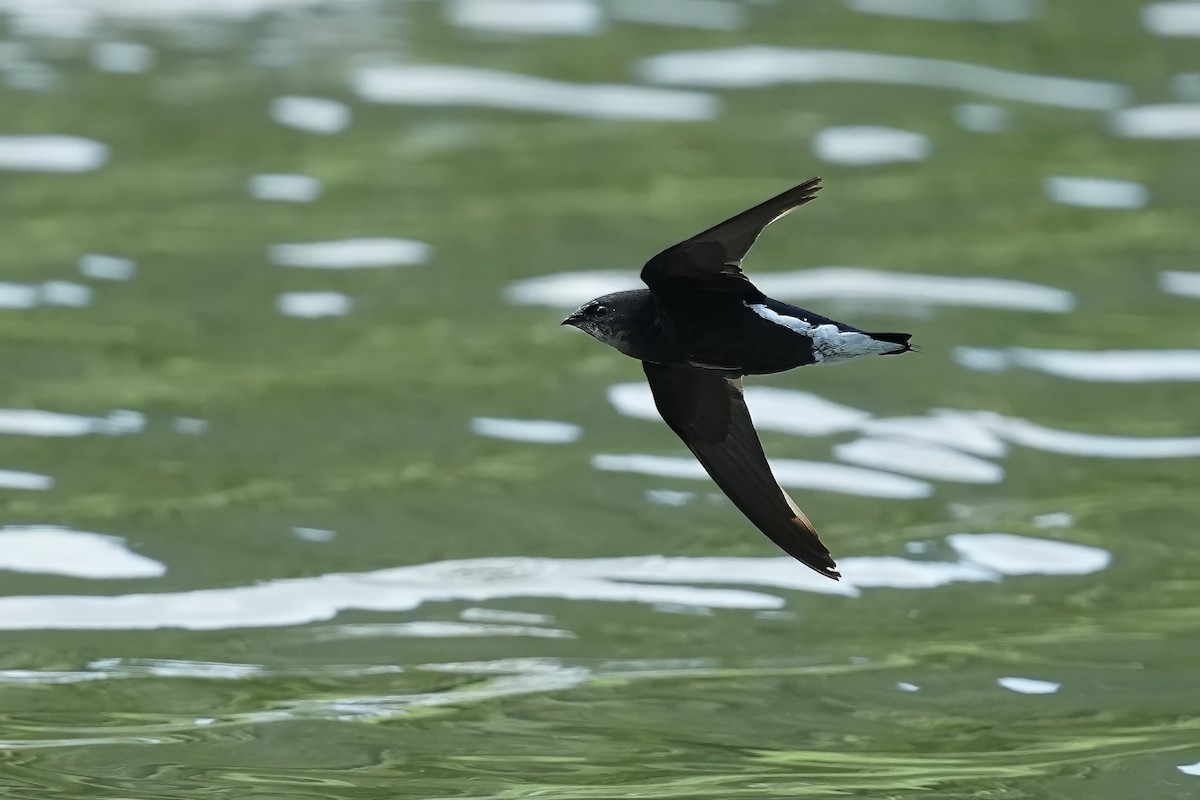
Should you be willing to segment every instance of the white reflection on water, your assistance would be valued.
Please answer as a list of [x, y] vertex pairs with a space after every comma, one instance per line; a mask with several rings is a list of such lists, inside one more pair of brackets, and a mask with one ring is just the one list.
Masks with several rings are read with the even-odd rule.
[[1149, 200], [1149, 194], [1145, 186], [1132, 181], [1093, 177], [1069, 176], [1056, 176], [1045, 179], [1043, 186], [1044, 194], [1054, 202], [1066, 205], [1094, 208], [1138, 209], [1145, 206]]
[[[875, 301], [897, 301], [918, 306], [938, 305], [1011, 309], [1065, 314], [1075, 308], [1075, 297], [1069, 291], [1027, 282], [993, 278], [948, 276], [882, 271], [863, 268], [835, 266], [784, 272], [754, 272], [751, 279], [763, 292], [773, 297], [797, 302], [824, 299]], [[605, 270], [561, 273], [520, 280], [509, 284], [505, 291], [505, 299], [515, 304], [573, 308], [599, 295], [644, 287], [634, 271]]]
[[993, 412], [956, 412], [972, 416], [982, 425], [1015, 444], [1040, 451], [1099, 458], [1132, 459], [1183, 458], [1200, 456], [1200, 437], [1138, 437], [1083, 433], [1047, 428], [1022, 419], [1002, 416]]
[[897, 417], [868, 419], [856, 426], [859, 432], [872, 436], [909, 439], [952, 447], [956, 450], [977, 455], [996, 457], [1005, 455], [1008, 449], [1004, 441], [976, 419], [968, 414], [934, 409], [926, 417]]
[[54, 481], [52, 477], [35, 473], [14, 470], [0, 469], [0, 488], [24, 490], [49, 490], [53, 485]]
[[101, 41], [93, 44], [90, 51], [91, 62], [99, 71], [121, 74], [132, 74], [145, 73], [151, 69], [155, 60], [155, 52], [151, 47], [139, 43], [119, 41]]
[[464, 27], [497, 32], [521, 34], [559, 34], [590, 35], [599, 32], [603, 25], [603, 16], [596, 0], [449, 0], [444, 5], [446, 17], [452, 24]]
[[[852, 429], [870, 417], [869, 413], [830, 401], [808, 392], [773, 387], [751, 386], [745, 388], [745, 397], [757, 428], [801, 435], [819, 435]], [[656, 421], [660, 418], [648, 384], [641, 382], [615, 384], [606, 391], [609, 401], [619, 413], [635, 418]]]
[[866, 125], [829, 127], [818, 132], [812, 142], [813, 153], [818, 159], [830, 163], [861, 166], [887, 163], [920, 161], [929, 157], [933, 149], [931, 140], [923, 134], [894, 128]]
[[1112, 115], [1110, 123], [1113, 130], [1117, 135], [1133, 138], [1158, 139], [1187, 139], [1200, 138], [1200, 103], [1179, 103], [1142, 106], [1121, 110]]
[[864, 466], [925, 478], [957, 482], [987, 484], [1001, 481], [1005, 472], [1000, 466], [939, 444], [901, 439], [870, 437], [835, 446], [832, 451], [837, 459]]
[[328, 291], [318, 292], [290, 292], [279, 295], [276, 302], [276, 306], [280, 313], [289, 316], [308, 319], [347, 315], [353, 310], [353, 300], [345, 294]]
[[93, 279], [122, 281], [131, 279], [136, 274], [137, 264], [131, 259], [102, 254], [88, 253], [80, 257], [78, 267], [82, 275]]
[[1142, 7], [1140, 14], [1143, 25], [1149, 32], [1162, 36], [1177, 37], [1200, 37], [1200, 3], [1191, 0], [1181, 1], [1177, 0], [1173, 2], [1162, 2], [1152, 3]]
[[575, 634], [567, 630], [526, 625], [431, 620], [397, 623], [352, 624], [329, 626], [313, 630], [313, 638], [319, 641], [332, 641], [346, 639], [379, 638], [464, 638], [519, 637], [573, 639]]
[[[509, 597], [549, 598], [756, 610], [782, 608], [784, 598], [762, 591], [710, 588], [710, 584], [736, 584], [766, 588], [856, 596], [869, 587], [930, 588], [956, 582], [999, 581], [1006, 575], [1085, 575], [1103, 568], [1091, 547], [1014, 536], [1000, 549], [996, 534], [956, 534], [950, 544], [959, 553], [970, 550], [970, 557], [958, 562], [914, 561], [897, 557], [850, 556], [839, 562], [846, 578], [837, 583], [804, 568], [787, 556], [766, 558], [638, 556], [606, 559], [494, 558], [440, 562], [367, 572], [272, 580], [248, 586], [190, 591], [101, 596], [16, 596], [0, 598], [0, 630], [75, 629], [145, 629], [174, 627], [197, 630], [294, 625], [330, 619], [343, 610], [408, 611], [430, 602], [479, 601]], [[382, 635], [393, 626], [366, 625], [367, 635]], [[971, 539], [990, 536], [990, 542], [970, 548]], [[325, 631], [343, 631], [356, 626], [336, 626]]]
[[746, 20], [746, 8], [730, 0], [654, 0], [650, 2], [643, 0], [610, 0], [610, 13], [616, 19], [647, 24], [715, 30], [735, 30], [742, 27]]
[[857, 12], [943, 21], [1012, 22], [1027, 20], [1036, 15], [1039, 9], [1035, 0], [844, 0], [846, 7]]
[[353, 73], [351, 83], [355, 92], [366, 100], [381, 103], [440, 106], [473, 106], [545, 112], [592, 118], [665, 121], [703, 121], [715, 118], [720, 110], [720, 100], [711, 94], [618, 84], [577, 84], [518, 74], [470, 67], [423, 65], [394, 65], [362, 68]]
[[583, 433], [580, 426], [560, 421], [477, 417], [471, 420], [471, 429], [477, 435], [514, 441], [538, 443], [567, 443], [577, 441]]
[[1179, 296], [1200, 298], [1200, 272], [1163, 271], [1159, 274], [1159, 287], [1165, 292]]
[[269, 108], [269, 115], [273, 121], [283, 126], [306, 132], [327, 135], [339, 133], [348, 128], [351, 123], [351, 112], [346, 104], [332, 99], [300, 96], [284, 96], [273, 99]]
[[655, 83], [733, 88], [761, 87], [785, 83], [848, 82], [912, 85], [959, 90], [1032, 103], [1070, 108], [1105, 110], [1118, 108], [1128, 103], [1129, 89], [1116, 83], [1020, 73], [974, 64], [927, 58], [888, 55], [865, 52], [754, 46], [710, 50], [674, 52], [644, 59], [639, 63], [639, 74]]
[[271, 263], [283, 266], [320, 269], [350, 269], [418, 265], [432, 258], [433, 248], [426, 243], [409, 239], [376, 237], [320, 242], [275, 244], [268, 247], [267, 258]]
[[306, 175], [281, 173], [273, 174], [253, 175], [247, 183], [247, 193], [256, 199], [272, 201], [304, 203], [311, 202], [318, 198], [322, 190], [321, 180]]
[[43, 305], [81, 308], [90, 304], [92, 299], [92, 290], [89, 286], [68, 281], [52, 280], [42, 284], [40, 288], [40, 298]]
[[1006, 130], [1010, 125], [1009, 119], [1010, 115], [1007, 109], [995, 105], [975, 103], [964, 103], [954, 106], [952, 113], [955, 121], [962, 129], [974, 132], [996, 133]]
[[33, 409], [0, 409], [0, 434], [17, 434], [21, 435], [74, 437], [94, 433], [113, 435], [139, 433], [145, 427], [145, 417], [139, 412], [124, 410], [115, 410], [106, 417], [92, 417]]
[[31, 135], [27, 136], [0, 136], [0, 170], [60, 173], [75, 173], [92, 171], [104, 165], [109, 157], [109, 146], [95, 140], [77, 136], [59, 135]]
[[[806, 461], [790, 459], [768, 459], [777, 482], [784, 487], [822, 490], [860, 496], [906, 499], [926, 498], [932, 494], [932, 486], [926, 482], [890, 473], [827, 462]], [[695, 458], [644, 454], [598, 454], [592, 457], [592, 466], [598, 470], [628, 472], [661, 477], [708, 480], [709, 476]]]
[[463, 610], [459, 615], [460, 619], [467, 621], [527, 625], [546, 625], [554, 622], [554, 618], [550, 615], [546, 614], [477, 607], [472, 607]]
[[45, 525], [27, 525], [0, 527], [0, 569], [20, 572], [53, 574], [92, 579], [157, 577], [166, 573], [166, 567], [162, 563], [130, 551], [121, 538]]
[[1200, 776], [1200, 761], [1193, 764], [1181, 765], [1177, 766], [1178, 771], [1184, 774], [1196, 776]]
[[997, 679], [997, 684], [1001, 687], [1017, 693], [1036, 695], [1056, 693], [1062, 685], [1058, 683], [1021, 677], [1002, 677]]
[[998, 372], [1018, 366], [1062, 377], [1085, 381], [1106, 382], [1200, 381], [1200, 350], [1175, 349], [1149, 350], [1079, 351], [1048, 350], [1029, 348], [992, 349], [988, 348], [959, 347], [953, 350], [953, 359], [966, 368], [982, 371]]

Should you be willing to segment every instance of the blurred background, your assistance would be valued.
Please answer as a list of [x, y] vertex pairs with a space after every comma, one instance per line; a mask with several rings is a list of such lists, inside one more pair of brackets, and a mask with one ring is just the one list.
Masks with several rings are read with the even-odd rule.
[[[9, 798], [685, 798], [1192, 798], [1200, 791], [1200, 530], [1200, 282], [1195, 217], [1200, 196], [1200, 2], [1042, 0], [0, 0], [0, 786]], [[557, 323], [583, 300], [636, 283], [640, 263], [660, 249], [818, 173], [826, 183], [820, 200], [767, 231], [746, 266], [766, 293], [867, 329], [912, 331], [922, 353], [752, 379], [748, 398], [779, 477], [822, 532], [847, 578], [834, 584], [781, 555], [717, 492], [654, 412], [638, 364]]]

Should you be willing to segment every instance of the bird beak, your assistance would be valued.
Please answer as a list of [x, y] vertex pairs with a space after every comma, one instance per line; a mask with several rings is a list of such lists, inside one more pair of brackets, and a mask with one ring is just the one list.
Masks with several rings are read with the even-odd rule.
[[577, 327], [577, 323], [579, 319], [579, 312], [574, 312], [560, 322], [560, 325]]

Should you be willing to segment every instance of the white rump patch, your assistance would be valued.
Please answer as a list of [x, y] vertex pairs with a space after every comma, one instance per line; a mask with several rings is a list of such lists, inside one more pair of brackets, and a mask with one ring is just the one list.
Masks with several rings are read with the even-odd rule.
[[834, 363], [865, 355], [893, 353], [904, 348], [894, 343], [875, 340], [866, 334], [854, 331], [848, 332], [841, 331], [837, 326], [830, 324], [816, 326], [800, 318], [779, 314], [763, 304], [750, 304], [746, 306], [759, 316], [767, 320], [790, 329], [811, 339], [815, 361], [822, 363]]

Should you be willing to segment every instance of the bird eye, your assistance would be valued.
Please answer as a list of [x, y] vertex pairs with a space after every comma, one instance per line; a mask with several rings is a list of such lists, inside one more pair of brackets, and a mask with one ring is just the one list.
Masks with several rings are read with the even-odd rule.
[[594, 313], [598, 316], [603, 316], [608, 314], [610, 310], [607, 306], [599, 305], [594, 308]]

